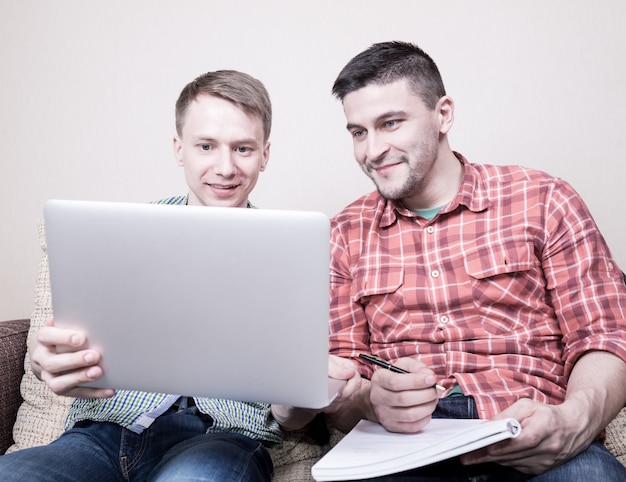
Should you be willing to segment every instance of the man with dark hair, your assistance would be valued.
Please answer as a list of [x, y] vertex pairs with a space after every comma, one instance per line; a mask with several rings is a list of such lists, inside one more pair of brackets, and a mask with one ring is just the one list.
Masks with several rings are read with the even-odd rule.
[[[352, 59], [339, 74], [332, 93], [342, 102], [357, 161], [378, 189], [352, 203], [332, 220], [330, 353], [358, 363], [363, 380], [359, 391], [335, 410], [334, 421], [347, 430], [361, 418], [379, 422], [392, 432], [417, 432], [434, 417], [461, 418], [517, 418], [523, 427], [520, 436], [461, 457], [383, 480], [520, 480], [555, 481], [626, 480], [626, 470], [599, 442], [602, 431], [626, 403], [626, 288], [620, 271], [584, 202], [567, 182], [539, 171], [522, 167], [473, 164], [450, 148], [447, 135], [453, 124], [454, 102], [446, 93], [437, 66], [423, 50], [408, 42], [377, 43]], [[375, 354], [410, 372], [402, 375], [361, 363], [359, 353]]]

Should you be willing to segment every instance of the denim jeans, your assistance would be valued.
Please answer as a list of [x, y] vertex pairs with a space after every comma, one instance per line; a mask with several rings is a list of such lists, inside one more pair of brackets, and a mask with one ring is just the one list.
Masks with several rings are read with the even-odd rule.
[[[422, 468], [410, 471], [372, 479], [367, 481], [386, 482], [500, 482], [530, 481], [535, 482], [626, 482], [626, 468], [599, 442], [594, 442], [588, 449], [566, 463], [537, 476], [528, 475], [494, 463], [470, 465], [463, 466], [457, 457]], [[433, 414], [433, 418], [478, 418], [477, 410], [474, 401], [471, 397], [458, 396], [440, 399], [436, 410]]]
[[270, 481], [273, 473], [272, 462], [268, 452], [261, 442], [233, 433], [206, 433], [212, 422], [211, 418], [198, 413], [196, 406], [181, 409], [171, 408], [156, 420], [151, 427], [138, 435], [115, 424], [98, 422], [84, 422], [66, 432], [57, 440], [48, 445], [22, 450], [11, 454], [0, 456], [0, 480], [7, 482], [35, 481], [40, 482], [155, 481], [202, 481], [227, 482]]

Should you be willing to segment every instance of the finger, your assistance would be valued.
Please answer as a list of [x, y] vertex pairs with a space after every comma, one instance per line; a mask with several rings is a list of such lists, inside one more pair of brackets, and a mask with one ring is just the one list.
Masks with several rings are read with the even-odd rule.
[[329, 367], [329, 377], [342, 380], [347, 380], [357, 377], [358, 373], [354, 367], [348, 366], [333, 365]]
[[81, 385], [88, 382], [92, 382], [99, 379], [102, 376], [103, 372], [102, 368], [98, 366], [93, 366], [82, 369], [69, 371], [67, 372], [56, 373], [47, 371], [42, 371], [41, 378], [54, 393], [61, 395], [67, 395], [72, 391], [76, 389]]
[[112, 397], [115, 393], [115, 390], [111, 389], [92, 388], [86, 387], [79, 387], [67, 392], [66, 396], [77, 398], [95, 398], [99, 399]]
[[351, 360], [336, 356], [337, 355], [329, 355], [328, 363], [329, 371], [329, 376], [340, 379], [348, 379], [353, 376], [354, 372], [358, 372], [357, 364]]
[[460, 458], [463, 464], [474, 464], [490, 462], [498, 463], [509, 466], [515, 466], [527, 464], [529, 460], [533, 459], [539, 456], [546, 458], [549, 454], [545, 451], [539, 450], [535, 447], [525, 447], [517, 445], [516, 440], [506, 440], [464, 455]]
[[358, 392], [361, 387], [362, 381], [360, 376], [357, 372], [356, 375], [349, 378], [346, 384], [342, 389], [338, 395], [335, 400], [338, 402], [347, 400], [354, 394]]
[[94, 350], [83, 350], [83, 351], [63, 353], [48, 353], [47, 356], [39, 356], [37, 361], [44, 371], [54, 375], [88, 368], [97, 365], [101, 360], [100, 354]]
[[430, 422], [433, 409], [423, 407], [418, 408], [404, 409], [391, 409], [381, 410], [376, 412], [378, 420], [388, 431], [400, 433], [417, 433], [422, 429]]
[[[429, 369], [422, 367], [416, 371], [402, 374], [393, 372], [383, 368], [376, 369], [371, 378], [373, 382], [387, 390], [394, 392], [410, 390], [416, 390], [431, 389], [435, 386], [436, 380], [434, 373]], [[437, 391], [433, 389], [433, 395], [437, 395]]]
[[389, 430], [395, 432], [414, 433], [422, 429], [428, 422], [438, 403], [438, 394], [431, 388], [398, 392], [390, 392], [373, 386], [370, 392], [370, 400], [380, 423]]
[[49, 346], [54, 346], [65, 347], [76, 350], [85, 347], [87, 343], [87, 338], [85, 334], [80, 331], [60, 328], [52, 326], [45, 326], [40, 329], [37, 334], [37, 340], [42, 344]]
[[385, 405], [403, 407], [423, 404], [432, 402], [438, 400], [439, 394], [429, 379], [429, 376], [425, 377], [420, 374], [397, 374], [380, 368], [372, 377], [372, 389], [370, 398], [374, 404], [379, 403]]

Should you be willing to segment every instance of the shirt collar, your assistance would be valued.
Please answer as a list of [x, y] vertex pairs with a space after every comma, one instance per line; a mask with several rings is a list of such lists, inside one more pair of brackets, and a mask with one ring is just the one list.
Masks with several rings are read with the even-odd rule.
[[461, 186], [456, 196], [443, 211], [451, 211], [460, 205], [464, 205], [470, 210], [474, 212], [479, 212], [491, 207], [491, 202], [489, 199], [486, 183], [481, 171], [477, 169], [476, 165], [470, 164], [468, 160], [460, 153], [454, 152], [455, 155], [464, 166], [464, 178]]
[[[480, 171], [461, 154], [455, 151], [454, 154], [464, 166], [464, 178], [457, 194], [440, 212], [441, 214], [453, 211], [462, 205], [474, 212], [479, 212], [486, 209], [491, 206], [484, 179]], [[384, 228], [393, 224], [396, 220], [398, 216], [409, 217], [416, 217], [417, 214], [407, 209], [400, 203], [394, 200], [386, 200], [380, 196], [379, 202], [383, 204], [378, 206], [383, 210], [380, 220], [380, 227]]]
[[[248, 208], [252, 208], [256, 209], [256, 205], [255, 207], [248, 199], [246, 207]], [[190, 194], [187, 194], [184, 199], [183, 203], [184, 205], [188, 205], [189, 195]]]

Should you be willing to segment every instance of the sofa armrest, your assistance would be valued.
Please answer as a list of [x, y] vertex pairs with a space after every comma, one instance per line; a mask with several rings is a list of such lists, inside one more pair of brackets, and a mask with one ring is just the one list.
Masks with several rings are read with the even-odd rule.
[[20, 390], [20, 384], [24, 371], [24, 359], [26, 351], [26, 342], [30, 321], [26, 319], [0, 322], [0, 455], [13, 443], [12, 430], [18, 409], [22, 401]]

